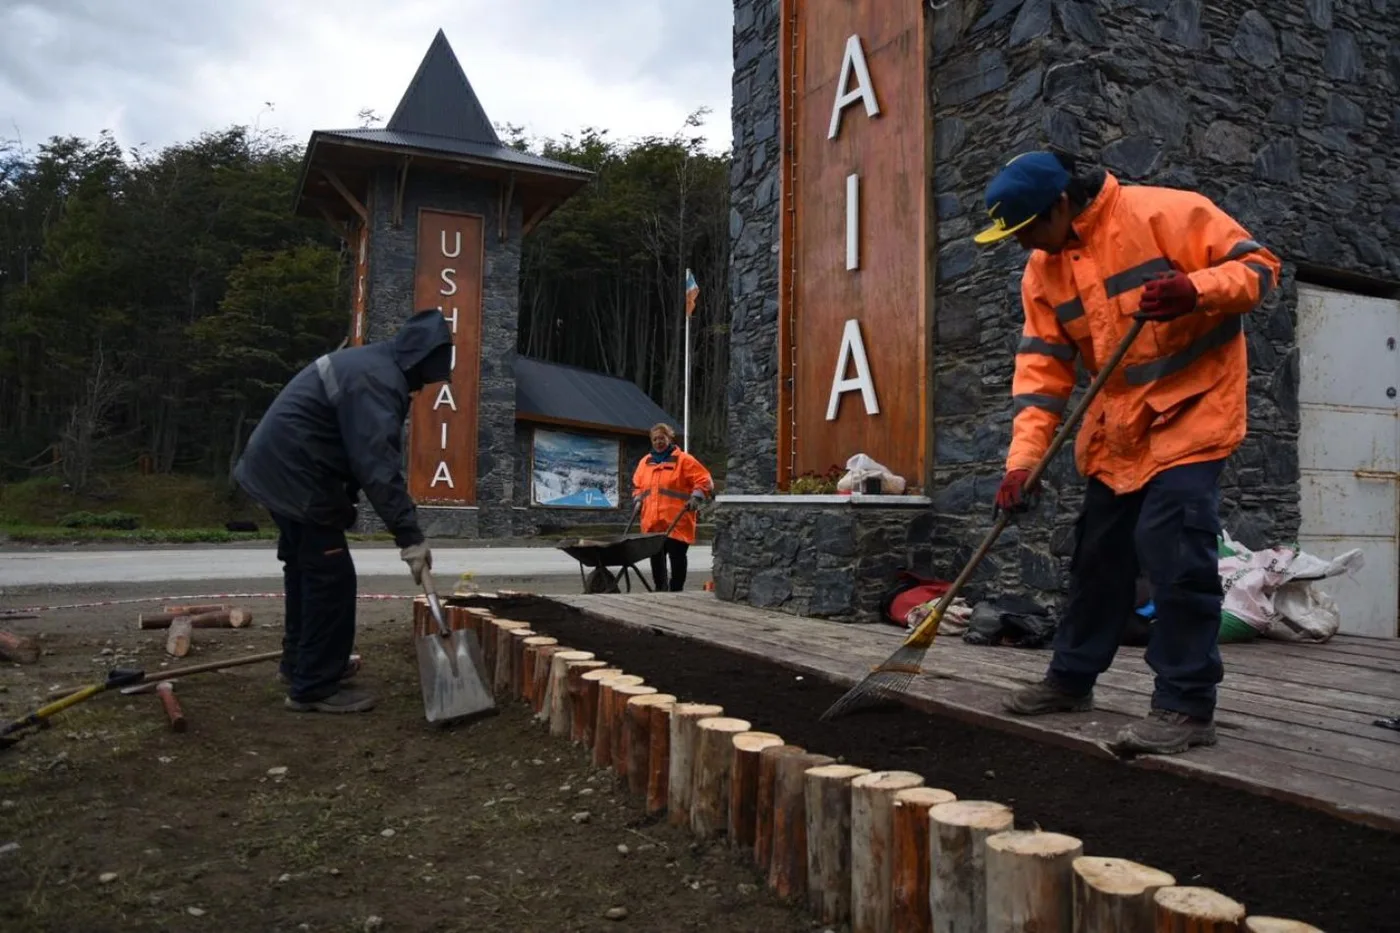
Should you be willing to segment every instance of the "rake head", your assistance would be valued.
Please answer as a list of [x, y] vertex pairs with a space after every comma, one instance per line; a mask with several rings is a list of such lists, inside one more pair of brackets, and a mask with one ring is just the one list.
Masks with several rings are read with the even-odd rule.
[[920, 662], [927, 646], [905, 645], [848, 691], [821, 715], [820, 720], [827, 721], [862, 708], [870, 707], [897, 700], [921, 671]]

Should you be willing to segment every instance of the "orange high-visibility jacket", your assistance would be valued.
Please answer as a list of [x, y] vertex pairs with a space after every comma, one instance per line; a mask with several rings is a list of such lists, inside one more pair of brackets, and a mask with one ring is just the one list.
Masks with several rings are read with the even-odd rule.
[[1147, 186], [1123, 186], [1109, 173], [1100, 192], [1073, 223], [1079, 239], [1057, 255], [1033, 251], [1021, 280], [1025, 322], [1016, 358], [1012, 389], [1015, 414], [1006, 470], [1032, 469], [1047, 449], [1074, 388], [1076, 356], [1091, 375], [1108, 359], [1131, 327], [1146, 281], [1173, 269], [1188, 273], [1198, 291], [1198, 310], [1168, 322], [1148, 322], [1087, 411], [1076, 439], [1075, 454], [1079, 471], [1122, 494], [1137, 490], [1165, 468], [1229, 456], [1245, 437], [1247, 368], [1243, 315], [1258, 306], [1279, 280], [1281, 261], [1207, 198], [1187, 191]]
[[[643, 533], [664, 532], [686, 507], [694, 492], [698, 490], [707, 496], [713, 491], [713, 481], [710, 473], [694, 456], [676, 447], [661, 463], [653, 463], [649, 454], [643, 457], [634, 472], [632, 482], [634, 499], [642, 501], [640, 528]], [[695, 543], [696, 517], [694, 512], [688, 512], [680, 517], [669, 537], [688, 543]]]

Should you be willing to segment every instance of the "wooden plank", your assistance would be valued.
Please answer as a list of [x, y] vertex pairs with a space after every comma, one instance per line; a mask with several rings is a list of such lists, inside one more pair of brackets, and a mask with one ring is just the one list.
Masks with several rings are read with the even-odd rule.
[[[884, 657], [902, 637], [892, 626], [889, 633], [859, 633], [854, 627], [736, 607], [740, 613], [714, 612], [702, 599], [670, 600], [640, 596], [559, 598], [595, 618], [634, 628], [657, 631], [731, 650], [740, 655], [774, 663], [845, 687], [853, 684], [869, 670], [870, 659]], [[1295, 740], [1262, 718], [1238, 736], [1225, 729], [1219, 745], [1182, 756], [1141, 756], [1127, 765], [1165, 771], [1271, 796], [1386, 829], [1400, 829], [1400, 796], [1394, 792], [1397, 767], [1380, 767], [1332, 757], [1345, 753], [1345, 746], [1336, 742], [1319, 754], [1282, 746]], [[904, 699], [912, 707], [978, 725], [984, 725], [1102, 757], [1112, 757], [1103, 743], [1133, 718], [1107, 708], [1090, 715], [1064, 715], [1023, 719], [1000, 714], [998, 701], [1005, 685], [1037, 675], [1046, 657], [1011, 649], [981, 649], [955, 641], [953, 647], [933, 656], [928, 676], [916, 680]], [[1391, 750], [1374, 737], [1362, 757], [1381, 762]], [[1131, 688], [1108, 687], [1118, 703], [1135, 694]], [[1147, 675], [1129, 674], [1126, 682], [1141, 684]], [[999, 653], [989, 660], [972, 657], [978, 651]], [[1304, 739], [1326, 730], [1301, 729]]]

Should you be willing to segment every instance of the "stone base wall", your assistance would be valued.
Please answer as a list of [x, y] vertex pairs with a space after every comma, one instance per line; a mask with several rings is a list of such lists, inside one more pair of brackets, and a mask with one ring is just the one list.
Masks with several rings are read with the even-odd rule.
[[719, 496], [714, 514], [713, 577], [718, 599], [842, 622], [869, 623], [880, 621], [879, 602], [902, 568], [929, 576], [932, 554], [930, 543], [933, 520], [928, 500], [918, 496], [759, 496]]

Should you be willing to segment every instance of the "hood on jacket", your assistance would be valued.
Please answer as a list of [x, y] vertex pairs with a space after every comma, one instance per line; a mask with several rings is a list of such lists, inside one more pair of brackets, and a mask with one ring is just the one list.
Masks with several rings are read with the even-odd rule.
[[392, 352], [395, 362], [404, 374], [412, 390], [416, 391], [426, 384], [446, 381], [450, 376], [452, 336], [449, 324], [441, 312], [436, 309], [426, 309], [417, 312], [406, 321], [394, 337]]

